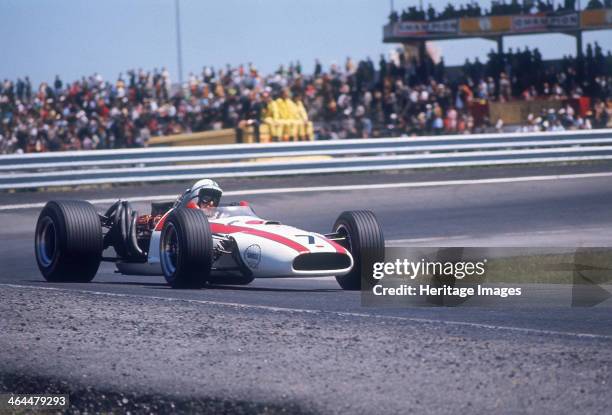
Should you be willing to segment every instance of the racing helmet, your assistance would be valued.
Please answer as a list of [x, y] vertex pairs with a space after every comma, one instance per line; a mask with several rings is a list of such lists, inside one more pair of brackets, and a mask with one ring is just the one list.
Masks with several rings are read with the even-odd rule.
[[212, 206], [218, 206], [222, 195], [222, 190], [216, 182], [207, 178], [196, 183], [195, 185], [198, 189], [198, 203], [200, 206], [205, 205], [209, 205], [212, 201]]
[[189, 193], [189, 199], [194, 200], [197, 196], [197, 204], [200, 206], [209, 206], [211, 205], [215, 207], [219, 205], [222, 194], [222, 190], [218, 184], [214, 181], [210, 179], [202, 179], [197, 182], [190, 188]]

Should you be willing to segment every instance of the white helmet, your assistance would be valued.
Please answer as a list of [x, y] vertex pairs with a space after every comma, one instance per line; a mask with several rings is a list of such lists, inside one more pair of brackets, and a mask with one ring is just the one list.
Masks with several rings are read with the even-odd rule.
[[182, 199], [186, 202], [193, 200], [197, 197], [198, 204], [204, 203], [207, 204], [212, 202], [214, 206], [218, 206], [222, 195], [222, 190], [216, 182], [210, 179], [203, 179], [198, 181], [184, 193], [187, 197]]

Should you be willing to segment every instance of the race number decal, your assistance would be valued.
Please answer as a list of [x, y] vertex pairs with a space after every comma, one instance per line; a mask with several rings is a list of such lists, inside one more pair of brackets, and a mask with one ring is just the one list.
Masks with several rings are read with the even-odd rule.
[[315, 244], [315, 237], [311, 235], [294, 235], [297, 237], [305, 238], [308, 240], [307, 244], [311, 245]]

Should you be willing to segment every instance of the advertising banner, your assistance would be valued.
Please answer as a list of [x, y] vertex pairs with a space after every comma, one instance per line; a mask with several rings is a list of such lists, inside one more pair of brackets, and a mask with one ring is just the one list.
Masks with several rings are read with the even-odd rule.
[[548, 17], [548, 27], [551, 28], [561, 29], [568, 28], [577, 28], [579, 22], [578, 13], [566, 13], [568, 14], [557, 15], [553, 15]]
[[595, 10], [586, 10], [581, 13], [580, 24], [581, 22], [581, 27], [587, 28], [594, 27], [600, 27], [605, 26], [612, 25], [612, 9], [599, 9]]
[[477, 33], [490, 32], [492, 28], [491, 21], [491, 17], [481, 17], [477, 18], [464, 18], [460, 20], [460, 31], [463, 33]]
[[512, 26], [512, 16], [490, 16], [491, 26], [491, 32], [502, 32], [509, 31]]
[[410, 21], [394, 23], [384, 26], [384, 39], [395, 38], [422, 38], [426, 39], [440, 37], [449, 37], [454, 34], [467, 37], [475, 36], [506, 35], [555, 31], [574, 31], [580, 29], [591, 29], [612, 28], [612, 9], [599, 9], [595, 10], [585, 10], [581, 12], [553, 13], [546, 13], [494, 16], [470, 17], [429, 22], [425, 21]]
[[512, 26], [512, 16], [490, 16], [486, 17], [464, 18], [460, 19], [460, 32], [463, 34], [477, 34], [496, 33], [509, 31]]
[[512, 32], [529, 32], [546, 31], [552, 29], [570, 29], [578, 27], [578, 13], [568, 13], [562, 14], [547, 15], [543, 14], [531, 15], [522, 15], [512, 16]]
[[517, 15], [512, 17], [512, 32], [524, 32], [543, 31], [547, 29], [547, 22], [548, 24], [547, 16], [543, 14], [536, 14], [534, 15]]
[[404, 22], [396, 23], [393, 28], [393, 35], [400, 37], [414, 37], [441, 34], [452, 34], [458, 32], [458, 19], [450, 19], [446, 20], [432, 22], [418, 21]]
[[457, 33], [458, 29], [458, 19], [450, 19], [446, 20], [439, 21], [429, 22], [427, 26], [427, 31], [430, 33]]
[[396, 23], [393, 28], [393, 35], [398, 36], [414, 36], [423, 35], [427, 33], [427, 22], [418, 22], [404, 22]]

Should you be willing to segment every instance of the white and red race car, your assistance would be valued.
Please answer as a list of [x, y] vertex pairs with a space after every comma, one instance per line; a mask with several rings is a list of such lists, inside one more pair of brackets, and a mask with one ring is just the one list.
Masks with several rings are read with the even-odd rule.
[[[102, 261], [114, 262], [118, 272], [127, 275], [163, 275], [170, 286], [177, 288], [199, 288], [208, 283], [227, 284], [248, 284], [255, 278], [324, 276], [335, 276], [342, 289], [360, 289], [363, 283], [370, 284], [372, 264], [384, 260], [384, 239], [382, 231], [373, 213], [369, 211], [345, 211], [337, 219], [329, 235], [310, 232], [258, 217], [246, 202], [201, 209], [193, 203], [198, 193], [195, 185], [174, 201], [152, 203], [151, 214], [138, 215], [127, 201], [118, 200], [103, 214], [99, 214], [91, 204], [85, 201], [49, 201], [40, 213], [35, 232], [35, 252], [39, 268], [46, 281], [88, 282], [93, 279]], [[103, 255], [114, 250], [114, 256]]]

